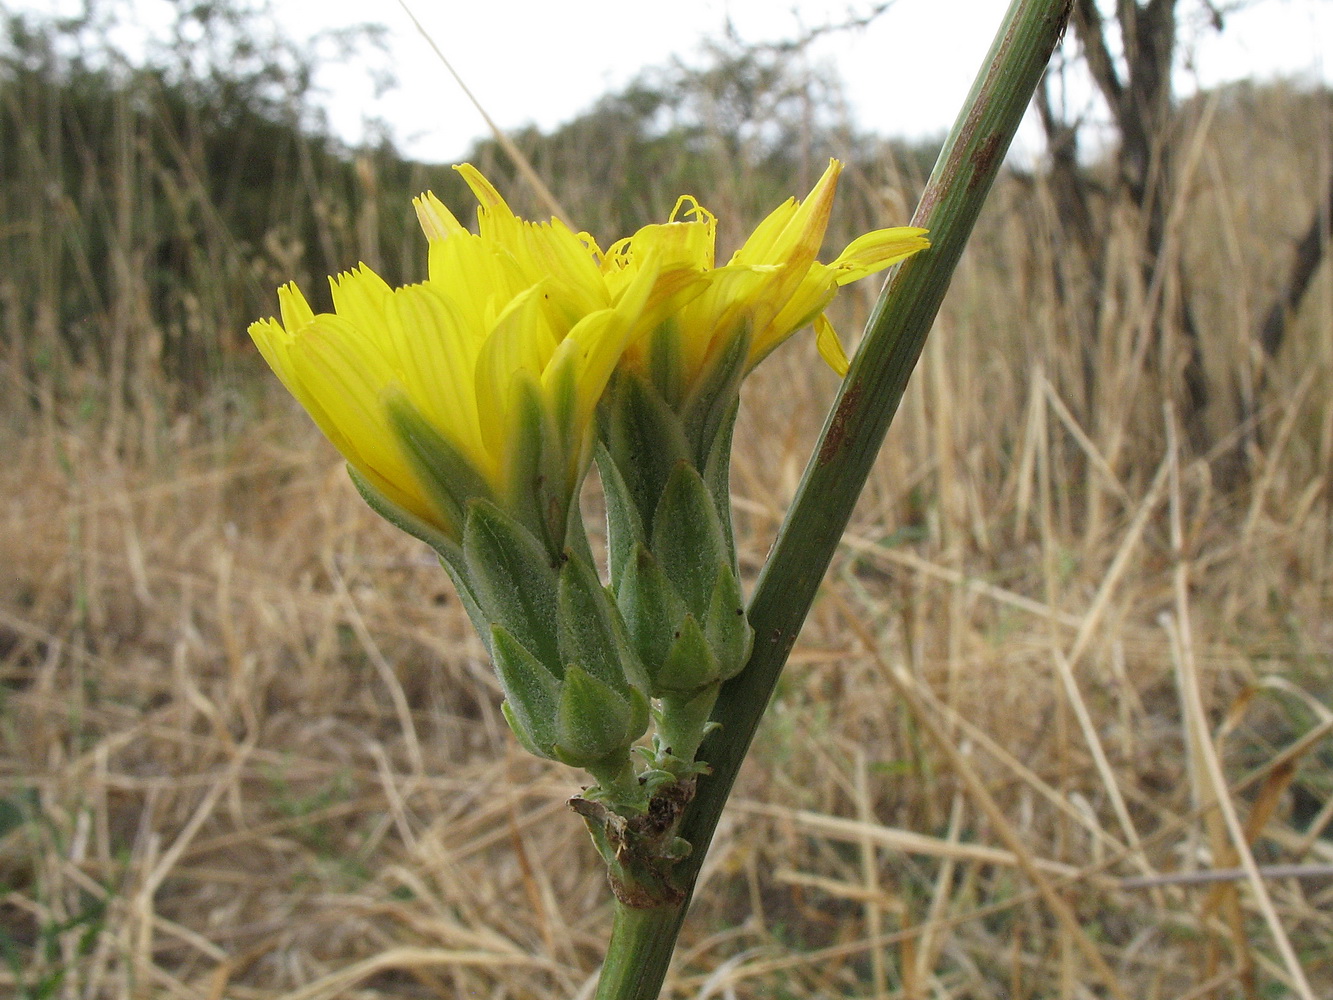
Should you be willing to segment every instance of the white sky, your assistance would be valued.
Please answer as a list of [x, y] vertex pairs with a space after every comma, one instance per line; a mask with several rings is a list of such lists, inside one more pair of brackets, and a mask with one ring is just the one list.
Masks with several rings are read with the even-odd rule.
[[[848, 12], [867, 12], [870, 0], [646, 0], [612, 3], [601, 0], [494, 0], [490, 3], [408, 0], [414, 12], [492, 118], [507, 130], [532, 122], [546, 129], [572, 118], [603, 94], [627, 84], [640, 70], [677, 58], [697, 63], [703, 38], [720, 35], [728, 17], [746, 41], [775, 41], [798, 36], [809, 27], [846, 20]], [[964, 99], [1007, 6], [1006, 0], [899, 0], [869, 28], [826, 35], [810, 50], [809, 59], [833, 66], [844, 81], [854, 117], [862, 128], [888, 135], [921, 136], [946, 132]], [[1184, 60], [1178, 83], [1181, 93], [1248, 75], [1328, 75], [1322, 53], [1333, 50], [1333, 3], [1328, 0], [1263, 0], [1229, 19], [1223, 35], [1188, 23], [1182, 37]], [[412, 155], [445, 162], [459, 157], [486, 127], [394, 0], [382, 0], [377, 13], [393, 33], [400, 88], [384, 98], [382, 111]], [[318, 9], [321, 21], [365, 19], [364, 0], [278, 0], [279, 10]], [[361, 121], [356, 108], [344, 103], [336, 116], [339, 129], [353, 133]], [[1198, 0], [1179, 0], [1182, 12], [1198, 14]]]
[[[492, 0], [407, 0], [435, 41], [498, 125], [509, 130], [532, 122], [546, 130], [577, 115], [603, 94], [626, 85], [639, 71], [677, 57], [698, 65], [702, 39], [720, 35], [729, 16], [746, 42], [778, 41], [870, 8], [871, 0]], [[945, 132], [959, 108], [1007, 5], [1006, 0], [899, 0], [866, 30], [839, 32], [818, 40], [807, 58], [834, 68], [844, 81], [852, 112], [859, 127], [884, 134], [917, 137]], [[369, 118], [387, 121], [399, 146], [412, 157], [452, 162], [487, 128], [395, 0], [272, 0], [275, 14], [295, 39], [375, 19], [389, 28], [389, 62], [399, 85], [377, 98], [371, 68], [360, 64], [327, 68], [320, 77], [336, 131], [355, 142]], [[1221, 36], [1203, 26], [1200, 0], [1179, 0], [1186, 18], [1177, 86], [1181, 94], [1233, 78], [1281, 75], [1328, 79], [1323, 53], [1333, 50], [1333, 0], [1261, 0], [1229, 18]], [[164, 23], [169, 0], [136, 0], [147, 32]], [[74, 0], [10, 0], [10, 9], [69, 10]]]

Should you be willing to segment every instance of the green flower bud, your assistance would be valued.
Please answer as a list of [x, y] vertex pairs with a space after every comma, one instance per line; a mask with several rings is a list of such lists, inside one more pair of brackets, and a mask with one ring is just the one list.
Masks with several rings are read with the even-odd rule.
[[609, 805], [632, 813], [646, 807], [647, 794], [636, 781], [629, 750], [646, 731], [650, 717], [647, 673], [629, 638], [617, 607], [586, 556], [566, 550], [557, 570], [545, 545], [517, 518], [486, 499], [469, 500], [460, 555], [446, 562], [480, 634], [487, 640], [505, 695], [503, 714], [522, 746], [533, 754], [591, 770], [601, 786], [600, 795]]

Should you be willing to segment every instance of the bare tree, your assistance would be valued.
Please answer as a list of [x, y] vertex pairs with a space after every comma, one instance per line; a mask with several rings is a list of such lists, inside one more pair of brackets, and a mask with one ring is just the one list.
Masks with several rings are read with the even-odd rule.
[[[1177, 48], [1178, 0], [1115, 0], [1112, 12], [1105, 14], [1095, 0], [1074, 0], [1071, 21], [1082, 61], [1107, 109], [1116, 135], [1113, 198], [1127, 202], [1137, 213], [1139, 266], [1146, 287], [1162, 279], [1167, 217], [1173, 190], [1171, 133], [1175, 110], [1172, 70]], [[1106, 225], [1098, 225], [1090, 206], [1093, 195], [1078, 161], [1079, 120], [1071, 121], [1055, 110], [1053, 103], [1054, 74], [1066, 71], [1069, 65], [1054, 64], [1037, 95], [1037, 108], [1048, 140], [1051, 188], [1070, 249], [1079, 254], [1087, 278], [1074, 304], [1084, 317], [1085, 398], [1091, 402], [1095, 395], [1095, 335], [1103, 293]], [[1178, 334], [1184, 357], [1165, 360], [1168, 367], [1178, 363], [1185, 416], [1196, 444], [1203, 443], [1203, 415], [1210, 399], [1198, 334], [1181, 273], [1173, 276], [1181, 292], [1170, 311], [1157, 302], [1154, 325], [1163, 346]]]
[[[1175, 0], [1074, 0], [1071, 21], [1078, 54], [1052, 64], [1035, 100], [1048, 142], [1050, 189], [1060, 221], [1064, 249], [1078, 258], [1084, 278], [1076, 289], [1061, 281], [1056, 286], [1084, 319], [1083, 343], [1085, 398], [1094, 398], [1097, 315], [1104, 300], [1105, 223], [1099, 220], [1093, 204], [1098, 193], [1077, 157], [1080, 123], [1057, 111], [1053, 97], [1057, 79], [1076, 58], [1085, 68], [1109, 114], [1115, 137], [1113, 197], [1137, 209], [1139, 262], [1145, 286], [1163, 278], [1161, 267], [1179, 267], [1164, 256], [1167, 222], [1176, 180], [1172, 170], [1177, 106], [1171, 83], [1185, 6]], [[1266, 360], [1272, 361], [1283, 347], [1287, 330], [1328, 250], [1333, 229], [1333, 180], [1330, 176], [1326, 193], [1315, 206], [1303, 238], [1294, 247], [1288, 274], [1268, 308], [1257, 316], [1254, 337]], [[1183, 409], [1195, 445], [1206, 444], [1203, 421], [1210, 395], [1203, 364], [1203, 345], [1191, 309], [1185, 275], [1178, 270], [1171, 276], [1180, 293], [1165, 305], [1159, 299], [1154, 324], [1162, 343], [1177, 342], [1184, 355], [1166, 359], [1168, 365], [1178, 365]], [[1198, 0], [1191, 8], [1204, 15], [1210, 30], [1223, 31], [1227, 16], [1254, 1], [1237, 0], [1224, 4]], [[1265, 372], [1259, 373], [1258, 389], [1266, 383]]]

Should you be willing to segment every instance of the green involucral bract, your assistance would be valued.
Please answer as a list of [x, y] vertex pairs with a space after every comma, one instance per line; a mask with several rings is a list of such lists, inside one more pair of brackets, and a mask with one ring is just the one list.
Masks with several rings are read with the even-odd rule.
[[567, 549], [557, 571], [546, 549], [524, 525], [489, 501], [476, 499], [468, 502], [460, 566], [450, 565], [451, 572], [474, 603], [470, 610], [487, 640], [505, 693], [504, 716], [524, 747], [534, 754], [591, 770], [596, 778], [608, 773], [620, 779], [617, 790], [602, 789], [609, 804], [632, 814], [646, 809], [646, 792], [635, 782], [622, 779], [632, 772], [630, 749], [645, 734], [650, 718], [646, 673], [631, 645], [619, 612], [588, 559]]
[[741, 671], [752, 648], [752, 633], [745, 615], [733, 540], [728, 489], [728, 468], [739, 378], [718, 374], [724, 367], [738, 372], [746, 356], [743, 336], [739, 347], [724, 352], [693, 392], [668, 401], [667, 392], [675, 389], [668, 349], [649, 355], [649, 374], [619, 371], [602, 401], [597, 458], [606, 496], [612, 586], [633, 650], [645, 668], [651, 695], [660, 700], [655, 767], [682, 776], [699, 771], [693, 757], [705, 734], [709, 712], [722, 682]]

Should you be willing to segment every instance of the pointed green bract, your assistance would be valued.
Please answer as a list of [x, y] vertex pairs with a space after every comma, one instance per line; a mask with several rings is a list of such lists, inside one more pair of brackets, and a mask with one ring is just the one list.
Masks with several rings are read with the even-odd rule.
[[744, 614], [743, 595], [734, 571], [727, 562], [713, 567], [715, 579], [702, 617], [692, 612], [651, 551], [640, 545], [623, 573], [618, 600], [631, 643], [647, 669], [653, 696], [659, 697], [668, 692], [692, 691], [715, 681], [729, 679], [742, 669], [752, 647], [752, 632]]
[[577, 484], [566, 481], [568, 474], [563, 462], [564, 450], [558, 445], [561, 435], [549, 410], [543, 403], [541, 388], [530, 373], [520, 370], [511, 376], [509, 396], [513, 410], [508, 421], [509, 461], [506, 473], [507, 493], [505, 506], [540, 539], [550, 556], [558, 557], [565, 545], [568, 516]]
[[607, 517], [607, 530], [608, 560], [613, 587], [617, 589], [623, 572], [637, 546], [647, 542], [641, 517], [618, 466], [603, 443], [599, 442], [596, 453], [598, 468], [603, 488]]
[[426, 495], [430, 497], [447, 522], [461, 531], [466, 515], [466, 502], [472, 498], [491, 498], [492, 494], [485, 480], [462, 455], [456, 447], [449, 442], [424, 418], [400, 389], [386, 390], [384, 402], [390, 421]]
[[355, 467], [349, 464], [347, 468], [353, 484], [365, 502], [378, 514], [396, 527], [430, 546], [444, 559], [462, 559], [462, 551], [459, 544], [434, 526], [384, 497]]
[[579, 400], [576, 374], [572, 365], [564, 364], [547, 371], [545, 394], [553, 420], [553, 424], [558, 434], [562, 451], [578, 454], [582, 449], [579, 437], [582, 431], [578, 419]]
[[550, 759], [556, 759], [549, 748], [543, 748], [536, 743], [522, 721], [517, 717], [512, 703], [507, 700], [500, 705], [502, 715], [521, 746], [529, 753], [538, 757]]
[[496, 625], [490, 629], [492, 656], [506, 696], [506, 718], [515, 732], [528, 748], [537, 747], [540, 756], [554, 757], [552, 747], [556, 739], [555, 720], [561, 692], [560, 680], [555, 676], [502, 626]]
[[700, 619], [706, 616], [718, 567], [732, 563], [732, 556], [712, 498], [698, 471], [686, 462], [678, 462], [672, 471], [661, 496], [653, 523], [652, 548], [666, 575], [691, 611]]
[[680, 623], [688, 613], [687, 607], [663, 572], [657, 560], [646, 547], [639, 545], [627, 565], [622, 577], [618, 601], [631, 642], [653, 680], [653, 694], [657, 694], [656, 673], [670, 652]]
[[582, 560], [571, 559], [562, 566], [559, 574], [557, 600], [560, 656], [565, 663], [574, 662], [618, 691], [625, 692], [631, 687], [646, 689], [647, 679], [637, 656], [633, 651], [617, 608], [590, 565]]
[[560, 672], [562, 661], [559, 655], [556, 598], [557, 580], [546, 550], [529, 531], [493, 504], [483, 500], [470, 502], [465, 525], [463, 551], [467, 571], [478, 605], [489, 624], [499, 624], [553, 673]]
[[663, 399], [674, 406], [681, 399], [685, 386], [685, 368], [682, 350], [682, 332], [674, 318], [668, 318], [652, 332], [647, 355], [647, 369], [650, 380]]
[[744, 376], [750, 341], [748, 330], [744, 334], [733, 337], [705, 371], [681, 411], [681, 422], [685, 438], [690, 444], [696, 465], [702, 472], [710, 468], [719, 435], [725, 432], [727, 446], [718, 458], [725, 464], [730, 464], [730, 423], [734, 422], [736, 407], [739, 401], [739, 387]]
[[711, 444], [711, 450], [706, 456], [700, 470], [712, 498], [724, 535], [726, 547], [731, 554], [731, 566], [736, 567], [734, 532], [730, 495], [730, 466], [733, 434], [739, 407], [739, 395], [731, 400], [729, 411], [725, 412]]
[[490, 618], [482, 609], [479, 603], [466, 567], [466, 559], [459, 546], [455, 555], [449, 556], [440, 555], [440, 562], [454, 583], [458, 594], [468, 616], [479, 637], [485, 642], [491, 626]]
[[654, 690], [660, 694], [689, 694], [716, 682], [721, 671], [718, 661], [710, 647], [702, 629], [692, 614], [687, 614], [680, 623], [675, 635], [675, 641], [654, 677]]
[[619, 753], [625, 753], [646, 727], [647, 719], [645, 713], [643, 728], [634, 733], [637, 714], [627, 698], [577, 665], [571, 664], [566, 669], [555, 719], [555, 740], [553, 747], [555, 756], [566, 764], [586, 768]]
[[675, 465], [690, 458], [691, 450], [677, 418], [654, 388], [637, 375], [618, 374], [613, 380], [599, 412], [602, 439], [623, 481], [624, 492], [636, 510], [645, 533], [651, 535], [657, 502]]
[[720, 565], [711, 597], [705, 627], [705, 641], [716, 657], [720, 668], [719, 676], [721, 680], [729, 680], [743, 669], [751, 653], [753, 642], [753, 633], [745, 614], [743, 593], [731, 565]]

